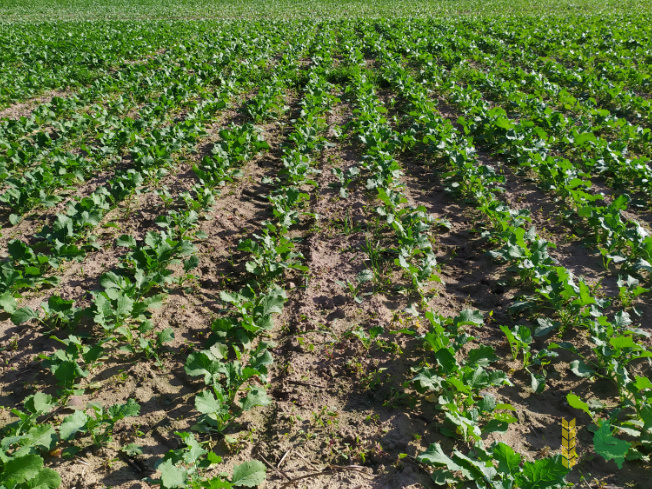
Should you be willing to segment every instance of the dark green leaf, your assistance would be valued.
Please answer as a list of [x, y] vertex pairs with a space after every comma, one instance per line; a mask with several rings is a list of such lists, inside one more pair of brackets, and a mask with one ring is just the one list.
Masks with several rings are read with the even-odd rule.
[[481, 346], [470, 351], [469, 351], [468, 355], [467, 364], [471, 366], [478, 366], [485, 367], [498, 360], [493, 347], [488, 345], [481, 345]]
[[12, 314], [11, 319], [15, 325], [19, 325], [34, 319], [39, 318], [38, 313], [29, 307], [23, 307], [18, 309]]
[[517, 475], [516, 480], [517, 487], [524, 489], [555, 489], [565, 486], [565, 476], [570, 470], [563, 466], [561, 455], [556, 455], [550, 458], [540, 459], [534, 462], [525, 462], [521, 474]]

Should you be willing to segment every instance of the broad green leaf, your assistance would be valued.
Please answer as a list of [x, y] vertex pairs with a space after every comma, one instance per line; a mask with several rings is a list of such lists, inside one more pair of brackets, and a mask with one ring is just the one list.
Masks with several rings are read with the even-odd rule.
[[368, 269], [366, 269], [362, 271], [356, 276], [356, 280], [360, 283], [368, 282], [369, 281], [373, 280], [374, 276], [372, 271]]
[[652, 383], [647, 377], [643, 377], [637, 376], [635, 378], [634, 386], [639, 390], [648, 389], [652, 389]]
[[442, 385], [443, 378], [430, 369], [426, 368], [422, 368], [419, 372], [412, 380], [412, 383], [416, 384], [415, 387], [418, 392], [422, 394], [430, 390], [437, 390], [441, 389]]
[[251, 388], [242, 402], [242, 411], [246, 411], [256, 406], [266, 406], [271, 403], [271, 399], [267, 396], [264, 388], [256, 386]]
[[128, 456], [133, 458], [139, 455], [142, 455], [143, 453], [142, 447], [135, 443], [131, 443], [127, 445], [126, 445], [120, 449], [120, 450]]
[[627, 312], [623, 311], [619, 311], [619, 312], [615, 314], [613, 323], [617, 328], [621, 329], [631, 324], [632, 322], [630, 315]]
[[493, 347], [488, 345], [481, 345], [481, 346], [472, 350], [468, 352], [467, 365], [474, 365], [482, 367], [485, 367], [498, 360]]
[[516, 482], [518, 488], [525, 489], [553, 489], [560, 488], [566, 485], [565, 478], [569, 471], [563, 464], [561, 455], [555, 455], [555, 456], [538, 460], [534, 462], [525, 462], [521, 474], [516, 476]]
[[108, 289], [118, 289], [122, 288], [122, 284], [127, 283], [126, 279], [120, 276], [113, 272], [108, 272], [103, 274], [100, 278], [100, 284], [103, 288]]
[[482, 399], [477, 402], [477, 407], [482, 411], [492, 413], [496, 408], [496, 399], [494, 395], [488, 393], [484, 393], [480, 395], [483, 395]]
[[492, 419], [486, 423], [482, 429], [482, 433], [492, 433], [496, 432], [501, 433], [505, 433], [508, 429], [510, 423], [497, 419]]
[[494, 447], [493, 456], [496, 461], [498, 461], [498, 468], [500, 472], [507, 473], [514, 475], [520, 471], [521, 456], [519, 454], [515, 453], [513, 449], [504, 443], [500, 442]]
[[186, 373], [190, 376], [198, 376], [203, 375], [206, 384], [211, 384], [211, 379], [221, 372], [221, 368], [222, 364], [218, 361], [211, 358], [209, 356], [206, 352], [199, 352], [195, 353], [191, 353], [188, 358], [184, 367]]
[[268, 292], [263, 299], [260, 304], [262, 307], [262, 313], [265, 317], [273, 313], [281, 313], [283, 309], [283, 306], [286, 300], [286, 296], [285, 291], [279, 288], [275, 288]]
[[184, 272], [188, 272], [193, 269], [197, 267], [199, 264], [199, 258], [195, 255], [194, 255], [189, 258], [183, 262], [183, 264]]
[[228, 357], [229, 350], [228, 346], [222, 343], [216, 343], [210, 347], [209, 351], [212, 356], [216, 359], [224, 359]]
[[12, 314], [16, 311], [17, 305], [16, 301], [10, 291], [5, 291], [0, 297], [0, 306], [7, 314]]
[[218, 400], [212, 392], [207, 389], [199, 394], [195, 398], [195, 407], [200, 413], [205, 414], [209, 414], [221, 412], [223, 409], [222, 403]]
[[570, 369], [573, 373], [579, 377], [583, 377], [584, 378], [593, 376], [595, 372], [590, 368], [581, 360], [575, 360], [570, 363]]
[[465, 471], [462, 472], [466, 477], [472, 480], [489, 482], [493, 480], [497, 474], [497, 470], [491, 465], [487, 465], [483, 462], [471, 458], [457, 451], [455, 453], [455, 459]]
[[211, 451], [210, 450], [207, 454], [206, 459], [212, 464], [222, 463], [222, 457], [218, 456], [218, 455]]
[[542, 375], [536, 375], [535, 373], [531, 372], [530, 371], [531, 383], [531, 388], [533, 392], [538, 393], [542, 392], [545, 388], [545, 377]]
[[538, 325], [535, 329], [534, 336], [537, 337], [545, 336], [559, 327], [557, 323], [552, 320], [548, 318], [538, 318], [537, 321]]
[[183, 441], [186, 446], [183, 457], [184, 462], [189, 465], [196, 464], [207, 451], [200, 444], [195, 437], [193, 433], [185, 432], [176, 432], [177, 435], [181, 437]]
[[55, 489], [59, 487], [61, 483], [61, 479], [59, 475], [55, 470], [48, 468], [42, 468], [35, 477], [26, 482], [26, 487], [30, 489]]
[[25, 403], [24, 404], [26, 409], [33, 413], [41, 415], [50, 412], [55, 405], [54, 398], [50, 395], [41, 392], [37, 392], [37, 393], [25, 399]]
[[188, 474], [185, 469], [176, 467], [172, 462], [172, 460], [167, 460], [157, 467], [161, 472], [161, 486], [165, 489], [171, 489], [179, 487], [184, 487], [188, 478]]
[[455, 484], [459, 483], [459, 478], [452, 472], [448, 470], [444, 469], [434, 471], [431, 475], [431, 478], [437, 486], [441, 486], [454, 487], [454, 483]]
[[571, 407], [582, 410], [590, 416], [592, 417], [592, 414], [587, 403], [583, 402], [578, 396], [570, 392], [567, 396], [567, 401]]
[[28, 454], [10, 458], [4, 465], [1, 476], [6, 485], [10, 487], [14, 487], [14, 484], [19, 484], [24, 483], [30, 479], [36, 477], [43, 466], [43, 459], [39, 456], [35, 454]]
[[85, 426], [89, 419], [89, 418], [82, 410], [78, 410], [65, 418], [59, 428], [59, 435], [64, 440], [70, 440], [74, 438], [75, 434], [81, 431], [86, 431]]
[[88, 372], [83, 370], [75, 361], [64, 361], [60, 363], [54, 364], [50, 367], [55, 377], [62, 386], [71, 386], [77, 378], [88, 376]]
[[514, 128], [514, 126], [508, 118], [501, 116], [499, 116], [495, 121], [494, 123], [496, 126], [501, 128], [507, 130]]
[[55, 429], [49, 424], [41, 424], [31, 428], [28, 433], [29, 439], [29, 445], [40, 448], [45, 451], [51, 450], [54, 446], [57, 439]]
[[159, 344], [162, 344], [170, 342], [174, 339], [174, 330], [171, 328], [165, 328], [165, 329], [158, 333], [157, 334], [157, 340]]
[[483, 323], [483, 317], [481, 312], [477, 310], [465, 309], [460, 312], [460, 314], [454, 318], [454, 324], [457, 326], [468, 325], [472, 325], [481, 326]]
[[128, 297], [123, 295], [118, 298], [115, 310], [116, 316], [127, 316], [132, 313], [134, 302], [132, 299]]
[[104, 352], [104, 348], [100, 345], [96, 344], [86, 350], [82, 355], [83, 360], [87, 364], [91, 364], [97, 361]]
[[576, 146], [580, 146], [584, 145], [584, 143], [588, 142], [597, 143], [597, 140], [593, 133], [589, 132], [585, 132], [577, 135], [574, 141]]
[[603, 457], [607, 461], [613, 459], [617, 465], [620, 470], [631, 445], [629, 442], [617, 439], [613, 436], [611, 424], [605, 420], [594, 434], [594, 448], [595, 452]]
[[458, 368], [458, 366], [454, 355], [450, 349], [443, 348], [435, 353], [435, 357], [438, 363], [439, 363], [446, 373], [452, 372]]
[[207, 481], [208, 485], [203, 485], [209, 489], [230, 489], [234, 486], [230, 482], [223, 480], [219, 475]]
[[418, 462], [436, 466], [446, 466], [451, 471], [463, 471], [462, 467], [444, 453], [439, 443], [432, 443], [426, 451], [418, 455], [416, 459]]
[[39, 317], [38, 313], [29, 307], [23, 307], [18, 309], [12, 314], [11, 319], [15, 325], [19, 325]]
[[126, 417], [131, 417], [138, 416], [140, 409], [140, 405], [133, 399], [129, 399], [126, 404], [120, 405], [114, 405], [110, 407], [108, 411], [111, 417], [115, 419], [122, 419]]
[[161, 307], [163, 303], [163, 301], [167, 298], [167, 294], [162, 293], [160, 294], [156, 294], [151, 296], [144, 299], [143, 302], [147, 307], [149, 309], [157, 309]]
[[262, 462], [253, 460], [255, 461], [248, 461], [234, 467], [231, 483], [234, 486], [256, 487], [264, 482], [266, 475], [266, 471], [265, 466]]
[[636, 344], [631, 336], [616, 336], [618, 337], [613, 337], [609, 340], [611, 345], [615, 348], [637, 348], [638, 345]]
[[116, 245], [122, 247], [135, 248], [137, 245], [136, 239], [133, 236], [129, 235], [123, 235], [119, 237], [118, 237], [116, 241]]

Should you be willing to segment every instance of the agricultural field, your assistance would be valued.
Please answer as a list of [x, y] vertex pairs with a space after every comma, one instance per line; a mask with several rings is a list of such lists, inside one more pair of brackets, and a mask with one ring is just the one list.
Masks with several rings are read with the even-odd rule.
[[652, 479], [652, 347], [650, 321], [652, 310], [652, 26], [647, 2], [527, 1], [398, 2], [230, 2], [41, 2], [3, 2], [0, 24], [0, 489], [105, 488], [409, 488], [450, 487], [490, 489], [648, 488]]

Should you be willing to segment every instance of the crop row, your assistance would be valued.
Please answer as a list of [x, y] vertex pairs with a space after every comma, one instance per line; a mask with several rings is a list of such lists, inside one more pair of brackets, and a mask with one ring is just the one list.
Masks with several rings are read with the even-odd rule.
[[[211, 437], [228, 439], [251, 410], [271, 405], [269, 378], [274, 368], [272, 337], [291, 297], [288, 281], [310, 283], [304, 244], [320, 218], [313, 209], [322, 154], [334, 145], [327, 137], [327, 114], [343, 100], [353, 113], [339, 139], [350, 141], [357, 160], [350, 167], [332, 167], [342, 202], [358, 192], [368, 200], [360, 214], [370, 233], [362, 246], [365, 269], [347, 286], [359, 306], [367, 295], [400, 293], [410, 301], [405, 311], [426, 327], [400, 330], [417, 344], [411, 377], [404, 384], [405, 393], [437, 412], [434, 423], [455, 448], [435, 443], [415, 457], [439, 484], [473, 483], [478, 487], [560, 488], [570, 472], [557, 454], [532, 461], [503, 442], [485, 443], [487, 436], [499, 437], [519, 422], [513, 405], [497, 397], [515, 386], [514, 372], [503, 370], [496, 346], [480, 343], [473, 334], [486, 320], [474, 306], [446, 316], [430, 306], [443, 284], [434, 217], [409, 192], [407, 160], [424, 166], [454, 201], [470, 204], [491, 257], [507, 270], [519, 290], [510, 305], [511, 323], [498, 326], [513, 359], [528, 377], [533, 397], [542, 394], [562, 352], [578, 386], [602, 378], [614, 389], [618, 401], [609, 405], [568, 393], [565, 401], [592, 419], [594, 452], [621, 467], [625, 460], [649, 460], [652, 438], [649, 336], [634, 304], [647, 294], [652, 266], [652, 237], [643, 218], [628, 216], [644, 209], [650, 199], [650, 157], [649, 28], [640, 18], [631, 18], [629, 35], [617, 24], [592, 19], [563, 33], [528, 22], [381, 21], [221, 23], [173, 24], [128, 25], [124, 40], [114, 31], [60, 25], [49, 34], [8, 30], [0, 43], [12, 47], [0, 55], [0, 80], [22, 72], [0, 95], [0, 103], [27, 98], [42, 89], [76, 85], [77, 91], [42, 104], [29, 115], [0, 122], [0, 204], [6, 229], [26, 230], [31, 219], [47, 215], [38, 232], [8, 240], [0, 269], [0, 307], [15, 326], [34, 329], [50, 336], [59, 348], [39, 357], [42, 372], [57, 386], [33, 393], [11, 412], [19, 419], [1, 428], [0, 486], [58, 488], [61, 478], [46, 465], [48, 452], [75, 456], [92, 447], [107, 447], [120, 420], [141, 413], [135, 400], [63, 414], [72, 396], [85, 396], [92, 373], [120, 354], [161, 365], [165, 345], [175, 340], [175, 330], [158, 325], [155, 310], [167, 301], [172, 291], [196, 282], [195, 272], [207, 257], [197, 251], [208, 236], [200, 228], [212, 219], [217, 199], [255, 164], [265, 174], [261, 182], [267, 217], [245, 232], [230, 259], [239, 273], [212, 293], [223, 309], [206, 324], [207, 337], [183, 359], [183, 369], [194, 392], [195, 425], [177, 433], [184, 445], [168, 452], [156, 464], [159, 475], [148, 480], [165, 488], [255, 486], [265, 480], [265, 464], [250, 459], [224, 475], [212, 470], [221, 460], [212, 450]], [[506, 182], [528, 175], [546, 194], [572, 228], [581, 230], [609, 273], [618, 272], [619, 297], [607, 297], [605, 288], [571, 272], [553, 258], [555, 245], [509, 197]], [[91, 261], [101, 249], [115, 250], [116, 259], [85, 298], [64, 299], [57, 289], [71, 261]], [[99, 238], [99, 227], [117, 227], [114, 216], [146, 194], [156, 195], [165, 209], [141, 233]], [[45, 297], [40, 307], [24, 303], [27, 294]], [[606, 175], [608, 195], [597, 191]], [[590, 68], [595, 59], [603, 61], [601, 71]], [[83, 186], [83, 193], [71, 198], [70, 191]], [[182, 166], [189, 170], [179, 187]], [[280, 144], [266, 137], [276, 131]], [[33, 67], [28, 76], [23, 59]]]

